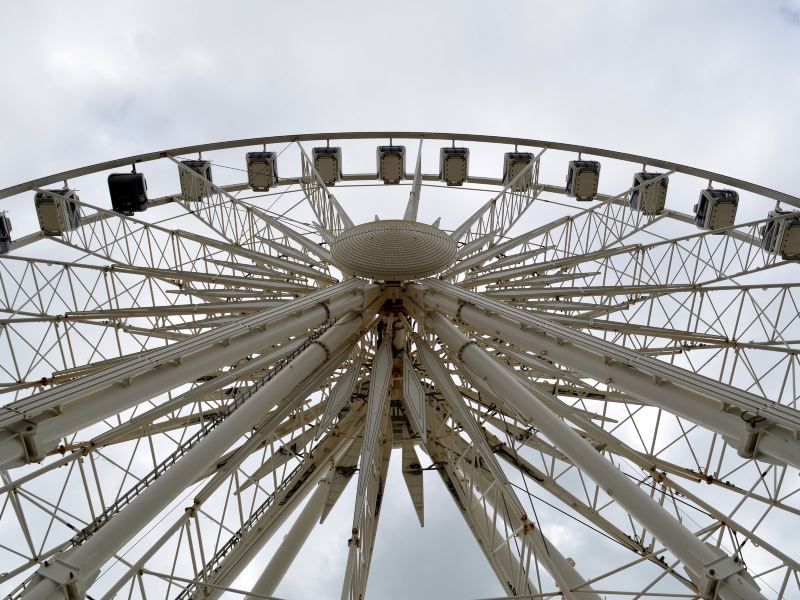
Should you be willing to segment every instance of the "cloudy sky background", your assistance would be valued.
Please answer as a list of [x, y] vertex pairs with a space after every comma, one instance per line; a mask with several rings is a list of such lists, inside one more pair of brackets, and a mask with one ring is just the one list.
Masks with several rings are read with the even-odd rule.
[[[657, 157], [728, 174], [798, 195], [797, 161], [800, 156], [800, 4], [795, 0], [764, 0], [760, 2], [455, 2], [249, 2], [5, 3], [0, 29], [0, 188], [65, 169], [137, 153], [218, 140], [293, 133], [379, 129], [453, 131], [518, 136], [591, 145]], [[427, 526], [420, 533], [397, 471], [390, 480], [370, 587], [372, 598], [405, 597], [437, 588], [446, 597], [478, 597], [501, 592], [441, 486], [426, 486]], [[353, 490], [349, 490], [323, 530], [295, 567], [278, 594], [289, 597], [337, 597], [345, 552], [340, 535], [348, 533]], [[310, 577], [303, 564], [324, 565]], [[442, 574], [455, 575], [448, 586], [441, 585]], [[456, 548], [445, 558], [436, 549]]]

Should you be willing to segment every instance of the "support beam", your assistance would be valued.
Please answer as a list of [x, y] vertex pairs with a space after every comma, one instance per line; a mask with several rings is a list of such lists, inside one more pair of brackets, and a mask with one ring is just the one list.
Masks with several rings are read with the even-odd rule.
[[[321, 335], [319, 340], [301, 353], [297, 358], [253, 395], [250, 400], [233, 413], [162, 476], [156, 480], [121, 513], [71, 554], [67, 561], [83, 579], [82, 584], [86, 588], [101, 566], [134, 536], [140, 528], [150, 521], [194, 480], [196, 473], [209, 468], [225, 450], [248, 430], [305, 379], [326, 363], [329, 348], [336, 348], [361, 334], [362, 321], [357, 315], [350, 315]], [[59, 573], [46, 565], [37, 572], [36, 580], [25, 593], [24, 597], [31, 600], [53, 599], [59, 597], [66, 584], [60, 580]]]
[[402, 363], [402, 379], [403, 397], [407, 415], [415, 431], [420, 437], [422, 441], [426, 441], [427, 431], [425, 401], [425, 392], [421, 384], [419, 376], [407, 352], [403, 352]]
[[[329, 433], [288, 477], [280, 483], [272, 498], [253, 511], [243, 526], [231, 536], [227, 549], [223, 548], [204, 565], [203, 572], [212, 574], [204, 583], [210, 584], [200, 590], [204, 597], [214, 600], [220, 596], [219, 586], [226, 587], [232, 586], [241, 573], [311, 491], [325, 472], [325, 467], [331, 464], [338, 464], [340, 458], [348, 449], [356, 432], [363, 428], [363, 407], [356, 407], [344, 420], [340, 430]], [[177, 600], [189, 600], [190, 594], [182, 594]]]
[[409, 199], [406, 207], [403, 219], [409, 221], [415, 221], [417, 220], [421, 190], [422, 177], [421, 168], [421, 159], [423, 138], [420, 138], [417, 159], [412, 187], [409, 195]]
[[423, 472], [413, 444], [410, 440], [404, 440], [402, 444], [402, 471], [404, 480], [421, 527], [424, 527], [424, 496], [423, 489], [424, 485]]
[[326, 262], [332, 262], [332, 257], [330, 252], [318, 244], [312, 242], [305, 236], [298, 233], [292, 228], [274, 217], [268, 215], [259, 209], [254, 207], [250, 207], [253, 212], [258, 215], [273, 228], [281, 232], [288, 238], [307, 250], [310, 253], [315, 255]]
[[336, 236], [344, 230], [353, 227], [353, 222], [327, 187], [323, 180], [316, 170], [313, 162], [308, 156], [302, 145], [298, 140], [297, 144], [301, 153], [301, 162], [302, 172], [301, 185], [309, 204], [317, 219], [319, 224], [329, 235]]
[[357, 355], [345, 373], [338, 381], [335, 385], [332, 390], [319, 426], [319, 429], [316, 437], [319, 438], [323, 433], [333, 422], [342, 409], [351, 399], [357, 382], [360, 375], [363, 359], [363, 355]]
[[414, 340], [416, 347], [417, 353], [427, 374], [433, 381], [437, 389], [445, 399], [448, 413], [464, 430], [469, 436], [472, 446], [482, 459], [485, 468], [489, 470], [498, 483], [506, 501], [513, 509], [516, 514], [516, 520], [509, 524], [512, 528], [527, 531], [529, 522], [526, 512], [519, 499], [513, 491], [505, 474], [497, 461], [488, 444], [482, 429], [464, 402], [440, 359], [421, 337], [415, 335]]
[[[546, 149], [542, 149], [525, 168], [521, 171], [493, 198], [472, 215], [451, 234], [452, 238], [457, 242], [466, 237], [467, 242], [484, 235], [494, 233], [487, 241], [488, 245], [504, 236], [538, 197], [543, 189], [539, 182], [539, 159]], [[531, 182], [526, 186], [519, 185], [527, 180]]]
[[[207, 192], [202, 202], [191, 202], [178, 195], [174, 198], [189, 212], [194, 215], [211, 229], [234, 245], [265, 254], [283, 254], [305, 263], [312, 263], [316, 261], [303, 252], [287, 244], [292, 241], [299, 243], [300, 247], [307, 251], [315, 245], [307, 241], [297, 242], [303, 238], [292, 230], [261, 210], [242, 201], [223, 188], [218, 186], [173, 157], [169, 157], [178, 167], [183, 177], [191, 178]], [[276, 222], [281, 226], [275, 227]]]
[[746, 574], [743, 566], [728, 556], [721, 557], [710, 547], [698, 539], [675, 518], [643, 491], [551, 411], [534, 390], [526, 387], [522, 382], [472, 342], [440, 313], [433, 312], [424, 315], [424, 323], [443, 339], [451, 351], [458, 354], [464, 363], [483, 375], [486, 381], [504, 400], [529, 419], [565, 454], [637, 520], [647, 528], [678, 557], [691, 574], [703, 597], [727, 600], [763, 600], [764, 596], [759, 592]]
[[[535, 229], [531, 230], [512, 239], [498, 244], [471, 256], [458, 263], [443, 273], [442, 277], [452, 277], [466, 271], [473, 269], [479, 269], [483, 265], [494, 258], [504, 254], [508, 251], [529, 242], [533, 238], [538, 237], [552, 230], [569, 222], [569, 217], [564, 216], [548, 224]], [[553, 248], [540, 248], [535, 250], [536, 253], [552, 249]], [[491, 265], [486, 269], [491, 268]]]
[[[409, 286], [411, 296], [420, 307], [440, 310], [483, 332], [499, 336], [519, 347], [546, 354], [550, 360], [568, 366], [584, 375], [609, 384], [640, 399], [698, 424], [721, 435], [742, 453], [749, 449], [749, 457], [800, 467], [800, 444], [794, 434], [800, 431], [800, 413], [795, 410], [690, 372], [553, 322], [541, 315], [535, 315], [434, 280], [427, 280], [424, 284]], [[765, 428], [759, 429], [755, 446], [748, 448], [753, 433], [741, 416], [747, 413], [766, 417]]]
[[133, 360], [76, 380], [35, 396], [6, 405], [0, 416], [0, 456], [0, 468], [8, 468], [42, 460], [57, 444], [60, 438], [153, 397], [174, 387], [232, 363], [244, 356], [262, 351], [278, 342], [370, 303], [378, 293], [377, 289], [352, 280], [320, 291], [294, 303], [289, 307], [279, 307], [241, 320], [148, 354], [140, 360]]
[[[451, 382], [445, 381], [442, 387], [442, 374], [433, 369], [429, 370], [432, 351], [425, 346], [423, 340], [416, 338], [417, 352], [422, 351], [428, 357], [423, 359], [423, 364], [447, 402], [449, 411], [456, 419], [470, 436], [470, 445], [451, 429], [448, 437], [461, 461], [455, 465], [456, 469], [466, 481], [465, 489], [474, 489], [493, 507], [507, 527], [516, 532], [524, 549], [532, 550], [536, 558], [552, 576], [568, 600], [601, 600], [590, 588], [579, 593], [570, 591], [584, 587], [587, 580], [574, 569], [537, 527], [528, 522], [524, 509], [489, 446], [485, 430], [477, 424], [467, 412], [459, 397], [457, 404], [446, 399], [457, 393]], [[463, 461], [471, 462], [472, 468], [467, 469]], [[518, 581], [515, 586], [520, 590]]]
[[[502, 587], [510, 595], [521, 593], [532, 594], [536, 597], [538, 590], [527, 575], [527, 567], [521, 563], [518, 548], [507, 543], [499, 546], [498, 542], [502, 537], [490, 515], [480, 506], [472, 491], [464, 486], [464, 481], [457, 475], [451, 454], [442, 442], [446, 440], [448, 435], [444, 421], [433, 408], [427, 407], [428, 421], [431, 427], [431, 434], [421, 446], [437, 467], [437, 471], [442, 481], [452, 498]], [[517, 584], [521, 573], [525, 573], [526, 589], [518, 589]]]
[[[286, 359], [309, 341], [305, 338], [298, 338], [262, 355], [251, 361], [239, 365], [153, 408], [146, 411], [118, 426], [91, 439], [90, 443], [84, 445], [87, 452], [93, 447], [101, 447], [108, 444], [131, 439], [143, 435], [145, 431], [149, 433], [159, 430], [159, 425], [153, 424], [158, 420], [188, 404], [197, 403], [209, 398], [227, 385], [235, 384], [247, 374], [255, 379], [260, 378], [253, 372], [258, 371], [267, 372], [268, 367]], [[205, 418], [202, 413], [180, 417], [184, 420]]]
[[[567, 600], [601, 600], [600, 596], [594, 591], [587, 581], [558, 549], [551, 539], [547, 537], [541, 529], [537, 528], [529, 536], [535, 558], [551, 575]], [[468, 478], [467, 469], [458, 469], [461, 474], [486, 500], [497, 512], [500, 518], [507, 523], [514, 520], [508, 508], [503, 502], [497, 502], [498, 498], [489, 492], [497, 483], [488, 472], [476, 470], [476, 476]]]
[[[353, 600], [363, 600], [367, 585], [381, 511], [382, 503], [391, 455], [391, 426], [389, 422], [387, 413], [385, 436], [380, 448], [381, 460], [377, 468], [367, 495], [367, 501], [363, 506], [365, 511], [361, 529], [348, 540], [351, 550], [351, 555], [354, 559], [354, 567], [352, 571], [346, 566], [345, 578], [341, 597]], [[354, 554], [353, 548], [357, 549]]]
[[246, 600], [256, 600], [257, 597], [272, 596], [321, 516], [330, 486], [331, 471], [319, 483], [305, 506], [282, 541], [259, 578], [252, 587], [251, 592], [260, 596], [248, 596]]
[[352, 526], [352, 536], [348, 541], [348, 557], [342, 591], [342, 600], [361, 600], [366, 588], [378, 520], [379, 509], [391, 450], [391, 432], [387, 418], [388, 392], [391, 381], [393, 357], [391, 336], [387, 334], [373, 357], [367, 406], [367, 422], [365, 427]]

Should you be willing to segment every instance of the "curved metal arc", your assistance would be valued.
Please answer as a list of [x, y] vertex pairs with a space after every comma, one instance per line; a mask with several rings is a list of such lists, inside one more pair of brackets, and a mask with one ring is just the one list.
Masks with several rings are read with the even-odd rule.
[[368, 132], [337, 132], [257, 137], [196, 145], [140, 154], [95, 164], [90, 166], [66, 171], [29, 181], [0, 190], [0, 200], [35, 188], [89, 174], [138, 163], [200, 152], [280, 143], [325, 140], [379, 139], [391, 138], [403, 139], [458, 140], [491, 143], [511, 146], [518, 145], [557, 150], [609, 158], [671, 170], [735, 187], [800, 208], [800, 198], [762, 186], [717, 173], [655, 158], [586, 146], [518, 137], [481, 135], [458, 133], [372, 131]]
[[[566, 340], [563, 336], [561, 332], [557, 331], [550, 331], [548, 335], [548, 343], [552, 343], [557, 346], [571, 343], [570, 340]], [[610, 358], [606, 357], [608, 358], [608, 363], [609, 368], [622, 369], [627, 367], [634, 368], [638, 368], [638, 364], [632, 364], [619, 360], [615, 358]], [[492, 307], [488, 308], [484, 308], [484, 316], [488, 315], [490, 319], [495, 316], [499, 315], [504, 318], [508, 316], [504, 312], [502, 316], [501, 313], [494, 314], [495, 309]], [[457, 318], [463, 314], [467, 315], [473, 311], [469, 308], [467, 308], [462, 311], [461, 309], [454, 309], [453, 316]], [[763, 438], [759, 438], [758, 436], [762, 435], [759, 431], [756, 438], [757, 445], [760, 445], [759, 439], [771, 439], [774, 437], [771, 432], [767, 431], [763, 435]], [[572, 412], [589, 420], [592, 425], [591, 416], [588, 412], [584, 414], [578, 409], [572, 408]], [[737, 416], [739, 415], [738, 410], [730, 405], [726, 406], [723, 402], [723, 409], [727, 410], [733, 413]], [[629, 346], [634, 344], [629, 344], [629, 339], [623, 336], [620, 343], [624, 344], [625, 346]], [[657, 385], [663, 383], [660, 375], [655, 375], [655, 381]], [[476, 331], [480, 330], [489, 331], [489, 329], [481, 329], [476, 325], [472, 325]], [[742, 248], [738, 251], [744, 253], [745, 251], [749, 252], [749, 249]], [[726, 274], [726, 269], [725, 265], [723, 265], [721, 273]], [[654, 332], [651, 330], [646, 333], [647, 334], [643, 333], [643, 335], [652, 335]], [[628, 327], [636, 327], [635, 323], [628, 323]], [[524, 323], [520, 326], [524, 330], [528, 325]], [[791, 415], [789, 413], [782, 415], [788, 419]], [[787, 376], [784, 377], [784, 382], [791, 380]], [[577, 323], [573, 321], [568, 324], [570, 325], [575, 326]], [[475, 406], [469, 406], [470, 403], [467, 403], [470, 409], [475, 410]], [[754, 464], [749, 461], [742, 464], [749, 465]], [[776, 320], [775, 328], [776, 332], [778, 328], [778, 324]], [[686, 437], [687, 444], [690, 444], [688, 437]], [[756, 493], [750, 493], [751, 496], [755, 497]], [[639, 349], [643, 352], [647, 350], [647, 348], [643, 349]], [[630, 416], [631, 422], [633, 422], [633, 416]], [[741, 241], [750, 241], [748, 240], [740, 240], [737, 237], [737, 240]], [[542, 391], [542, 386], [539, 386], [540, 390], [538, 391]], [[722, 458], [720, 455], [720, 463], [722, 463]], [[757, 377], [755, 373], [753, 373], [753, 377]], [[709, 455], [709, 461], [711, 461], [711, 455]], [[226, 285], [232, 283], [230, 282], [226, 282]], [[467, 306], [467, 304], [462, 304], [462, 306]], [[776, 489], [776, 498], [778, 493]], [[485, 321], [481, 321], [481, 323], [485, 323]], [[460, 390], [462, 394], [463, 394], [463, 390]], [[568, 359], [564, 358], [565, 362]], [[702, 236], [704, 234], [698, 234]], [[611, 268], [609, 267], [603, 267], [606, 268]], [[563, 325], [564, 323], [560, 323]], [[614, 325], [613, 323], [610, 324]], [[738, 353], [737, 358], [738, 360]]]

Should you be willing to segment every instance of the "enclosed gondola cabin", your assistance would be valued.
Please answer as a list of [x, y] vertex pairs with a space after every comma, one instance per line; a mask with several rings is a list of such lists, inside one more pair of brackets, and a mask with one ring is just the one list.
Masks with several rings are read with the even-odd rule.
[[317, 147], [312, 149], [312, 158], [315, 169], [326, 186], [332, 186], [342, 179], [342, 152], [341, 147]]
[[768, 212], [768, 222], [760, 228], [762, 239], [761, 246], [766, 250], [788, 260], [800, 260], [800, 212], [776, 210]]
[[444, 182], [449, 186], [461, 186], [467, 180], [468, 176], [469, 149], [465, 147], [443, 147], [440, 152], [440, 160], [439, 179]]
[[701, 190], [700, 197], [694, 207], [695, 215], [695, 224], [702, 229], [713, 230], [733, 226], [737, 210], [739, 197], [736, 191], [724, 189], [709, 189]]
[[590, 201], [594, 199], [598, 193], [600, 166], [599, 161], [581, 160], [569, 161], [566, 179], [566, 193], [579, 201]]
[[5, 212], [0, 212], [0, 254], [6, 254], [11, 250], [12, 244], [11, 234], [12, 228], [10, 220]]
[[146, 181], [143, 173], [131, 172], [133, 173], [113, 173], [109, 175], [108, 180], [109, 192], [113, 210], [119, 213], [130, 215], [136, 212], [141, 212], [147, 210], [148, 206], [147, 187]]
[[651, 172], [639, 172], [634, 175], [631, 194], [630, 193], [629, 204], [632, 209], [639, 211], [646, 215], [657, 215], [661, 213], [665, 207], [668, 184], [668, 176], [659, 173]]
[[405, 146], [398, 146], [390, 145], [388, 146], [378, 146], [377, 151], [377, 168], [378, 178], [382, 180], [385, 184], [398, 184], [405, 176]]
[[179, 167], [179, 172], [181, 187], [181, 194], [184, 200], [198, 202], [210, 195], [211, 191], [209, 184], [213, 181], [210, 161], [198, 159], [199, 160], [186, 160], [181, 162], [182, 167]]
[[81, 226], [81, 218], [77, 202], [79, 199], [75, 191], [66, 189], [43, 190], [36, 192], [34, 200], [41, 231], [45, 236], [60, 236], [65, 232], [73, 230]]
[[[510, 185], [513, 180], [514, 182], [513, 191], [523, 191], [528, 190], [532, 182], [532, 173], [529, 167], [534, 159], [534, 154], [527, 152], [507, 152], [504, 157], [503, 184], [505, 188]], [[526, 173], [515, 180], [525, 169], [528, 169]]]
[[271, 188], [276, 186], [278, 182], [277, 161], [275, 152], [262, 151], [258, 152], [250, 152], [246, 154], [246, 160], [249, 186], [255, 191], [267, 191]]

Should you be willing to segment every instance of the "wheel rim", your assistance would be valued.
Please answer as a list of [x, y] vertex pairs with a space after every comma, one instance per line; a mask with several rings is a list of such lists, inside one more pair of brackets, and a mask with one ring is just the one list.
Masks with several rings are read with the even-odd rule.
[[[352, 477], [356, 490], [352, 534], [342, 541], [343, 594], [359, 599], [366, 586], [392, 447], [420, 520], [424, 517], [422, 482], [445, 483], [507, 596], [587, 598], [753, 594], [776, 598], [799, 588], [797, 553], [779, 534], [798, 517], [798, 325], [797, 263], [760, 248], [760, 229], [774, 200], [800, 207], [799, 199], [728, 177], [643, 157], [530, 140], [396, 133], [315, 135], [357, 153], [388, 138], [419, 140], [423, 157], [402, 185], [375, 187], [376, 174], [346, 174], [336, 186], [326, 186], [298, 135], [265, 141], [299, 174], [267, 192], [248, 193], [239, 181], [217, 185], [191, 172], [178, 161], [192, 149], [124, 159], [130, 162], [156, 160], [203, 185], [206, 198], [195, 203], [174, 192], [158, 197], [147, 211], [133, 218], [80, 201], [82, 225], [55, 238], [25, 235], [0, 260], [3, 277], [2, 370], [3, 530], [10, 532], [0, 562], [15, 596], [43, 597], [60, 586], [97, 597], [111, 592], [189, 597], [239, 588], [236, 578], [284, 520], [294, 524], [253, 591], [270, 596], [311, 526], [330, 509]], [[379, 215], [388, 224], [405, 205], [406, 221], [432, 222], [435, 215], [458, 248], [457, 257], [433, 279], [375, 283], [343, 276], [330, 252], [334, 238], [378, 212], [359, 203], [368, 192], [395, 202]], [[566, 196], [554, 176], [576, 152], [603, 159], [612, 186], [643, 163], [670, 178], [670, 189], [703, 189], [709, 179], [742, 192], [741, 213], [763, 215], [713, 233], [697, 229], [668, 193], [666, 209], [652, 216], [631, 208], [626, 183], [586, 205]], [[510, 142], [532, 150], [533, 162], [507, 185], [495, 177], [474, 177], [455, 188], [436, 182], [437, 137], [484, 145], [500, 157]], [[604, 544], [603, 560], [572, 559], [561, 551], [548, 524], [570, 522], [569, 534]], [[592, 457], [571, 449], [576, 437], [652, 499], [620, 492]], [[15, 202], [62, 174], [0, 191]], [[227, 165], [223, 151], [254, 144], [250, 140], [197, 147], [221, 152], [216, 171]], [[676, 523], [695, 538], [688, 549], [668, 531]], [[102, 176], [113, 162], [69, 174], [86, 178]], [[192, 479], [178, 474], [191, 461], [203, 468]], [[266, 411], [265, 390], [274, 390], [275, 414]], [[545, 422], [544, 408], [569, 426]], [[511, 389], [530, 399], [518, 406]], [[481, 368], [504, 367], [490, 377]]]

